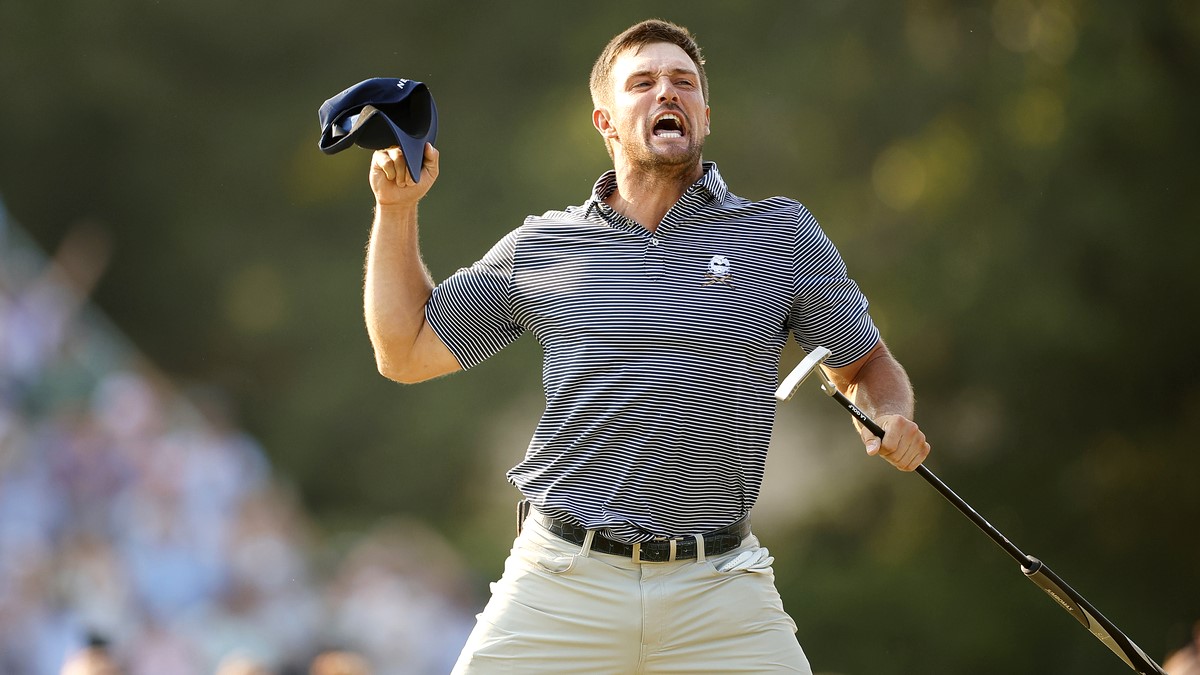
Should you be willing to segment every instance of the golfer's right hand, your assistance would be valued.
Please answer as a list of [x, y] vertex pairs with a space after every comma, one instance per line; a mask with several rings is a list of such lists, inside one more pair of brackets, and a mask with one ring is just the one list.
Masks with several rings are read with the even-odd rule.
[[439, 171], [439, 152], [428, 142], [425, 146], [420, 181], [415, 183], [409, 175], [402, 150], [398, 147], [374, 151], [369, 177], [371, 187], [379, 206], [404, 205], [415, 205], [429, 190], [437, 178]]

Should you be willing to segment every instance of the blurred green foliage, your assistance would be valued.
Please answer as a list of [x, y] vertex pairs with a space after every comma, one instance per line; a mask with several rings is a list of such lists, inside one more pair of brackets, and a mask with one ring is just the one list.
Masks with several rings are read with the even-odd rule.
[[[918, 389], [920, 420], [934, 442], [933, 468], [1029, 553], [1040, 555], [1156, 658], [1183, 643], [1200, 612], [1199, 463], [1190, 429], [1200, 418], [1200, 365], [1194, 348], [1200, 176], [1200, 11], [1188, 0], [1136, 3], [1041, 0], [862, 2], [524, 3], [257, 3], [124, 0], [113, 3], [0, 1], [0, 130], [0, 194], [15, 217], [48, 250], [77, 222], [100, 223], [112, 233], [114, 257], [94, 299], [152, 359], [179, 380], [219, 384], [233, 394], [249, 427], [327, 529], [354, 528], [399, 510], [430, 518], [457, 542], [482, 579], [497, 574], [511, 524], [486, 495], [504, 487], [497, 447], [517, 458], [536, 418], [540, 383], [537, 348], [528, 338], [474, 372], [408, 388], [377, 376], [361, 317], [361, 265], [371, 212], [366, 153], [355, 149], [329, 158], [316, 149], [318, 104], [347, 86], [372, 75], [404, 76], [428, 82], [440, 109], [442, 177], [422, 208], [424, 255], [436, 278], [473, 261], [527, 214], [581, 202], [608, 160], [592, 127], [585, 77], [608, 37], [641, 18], [661, 16], [691, 27], [708, 55], [713, 127], [705, 158], [718, 161], [734, 192], [753, 199], [780, 193], [800, 199], [818, 216], [873, 302], [873, 312]], [[845, 673], [1118, 673], [1122, 665], [1023, 579], [1014, 565], [919, 481], [864, 463], [860, 473], [843, 476], [853, 507], [811, 514], [764, 534], [776, 556], [779, 584], [817, 671]], [[859, 448], [850, 431], [832, 452]]]

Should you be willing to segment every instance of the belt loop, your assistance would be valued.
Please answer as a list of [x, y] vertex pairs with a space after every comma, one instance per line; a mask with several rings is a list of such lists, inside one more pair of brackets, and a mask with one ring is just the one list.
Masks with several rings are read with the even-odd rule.
[[532, 506], [528, 499], [523, 499], [518, 501], [517, 505], [516, 514], [517, 519], [516, 528], [518, 537], [521, 535], [526, 518], [529, 516]]
[[705, 563], [705, 546], [704, 539], [702, 534], [695, 534], [693, 537], [696, 543], [696, 559], [697, 563]]
[[589, 557], [592, 544], [595, 534], [595, 530], [588, 529], [586, 533], [584, 541], [581, 546], [580, 557]]

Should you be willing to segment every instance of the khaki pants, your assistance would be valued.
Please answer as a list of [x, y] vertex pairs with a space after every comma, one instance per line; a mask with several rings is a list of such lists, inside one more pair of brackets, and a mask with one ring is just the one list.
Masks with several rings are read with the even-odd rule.
[[507, 560], [502, 578], [492, 585], [492, 597], [480, 615], [453, 672], [457, 675], [592, 673], [606, 675], [732, 673], [812, 673], [795, 635], [796, 625], [783, 609], [770, 566], [730, 572], [717, 571], [722, 562], [760, 544], [752, 535], [736, 550], [714, 558], [666, 563], [635, 563], [629, 558], [597, 553], [557, 538], [528, 518]]

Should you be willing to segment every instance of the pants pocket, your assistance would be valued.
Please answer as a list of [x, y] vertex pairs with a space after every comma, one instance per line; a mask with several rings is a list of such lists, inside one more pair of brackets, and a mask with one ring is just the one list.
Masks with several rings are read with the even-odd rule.
[[555, 550], [541, 546], [533, 542], [526, 541], [518, 543], [511, 553], [511, 559], [519, 562], [532, 569], [536, 569], [549, 574], [562, 575], [569, 573], [576, 565], [577, 560], [581, 557], [578, 553], [571, 553]]

